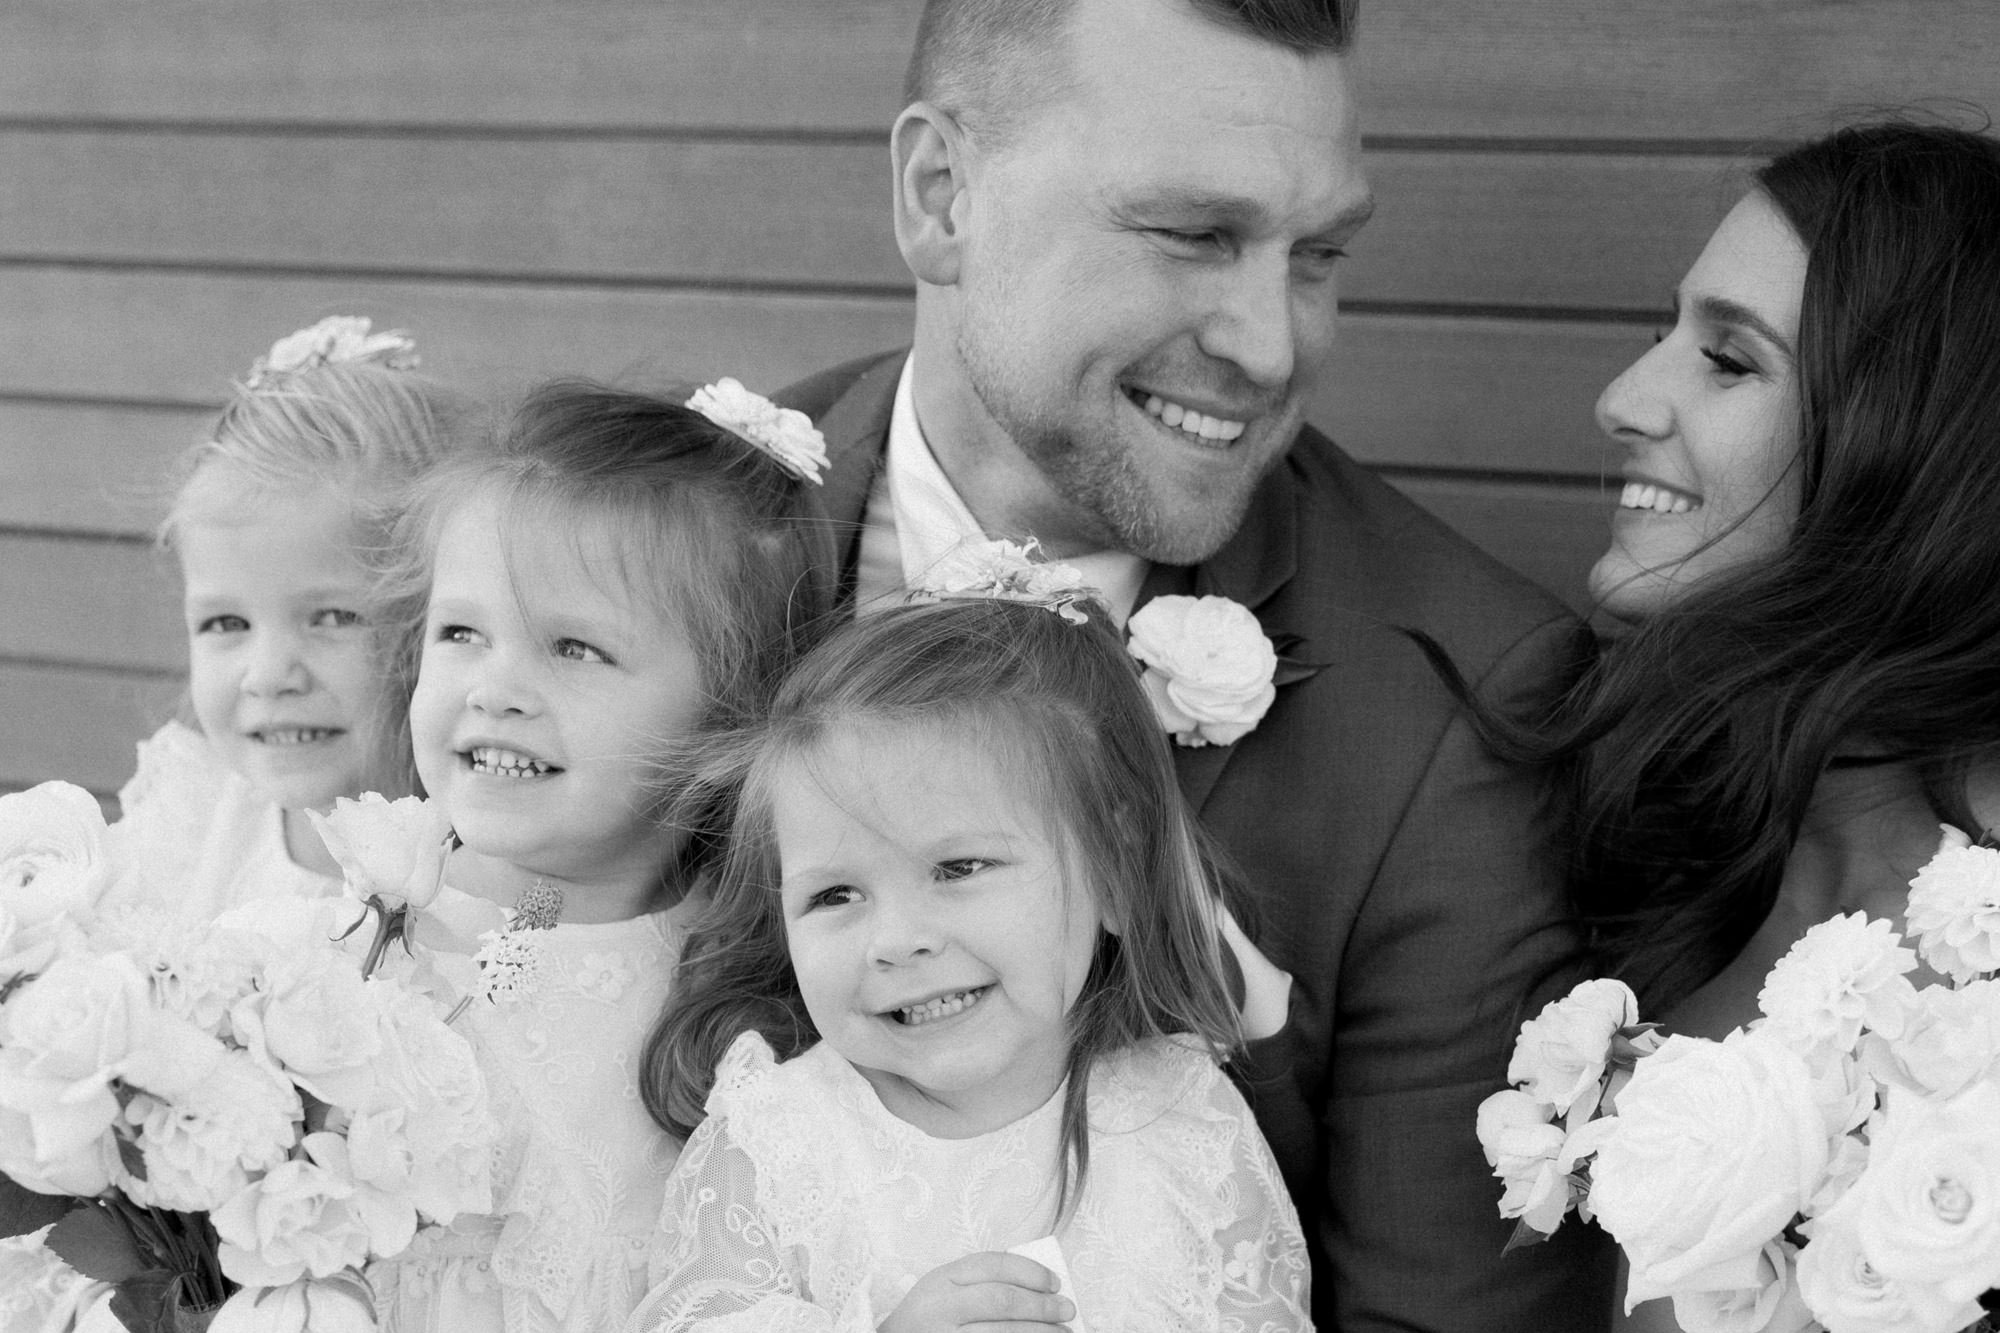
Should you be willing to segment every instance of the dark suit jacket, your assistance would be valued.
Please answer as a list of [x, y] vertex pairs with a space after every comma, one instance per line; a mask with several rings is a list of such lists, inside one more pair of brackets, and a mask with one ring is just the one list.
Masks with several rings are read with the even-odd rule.
[[[1254, 1048], [1238, 1071], [1301, 1212], [1314, 1260], [1314, 1316], [1322, 1329], [1546, 1332], [1605, 1327], [1610, 1307], [1608, 1256], [1594, 1234], [1571, 1222], [1551, 1245], [1501, 1254], [1512, 1227], [1497, 1219], [1498, 1188], [1475, 1141], [1475, 1107], [1499, 1086], [1527, 1000], [1573, 952], [1540, 782], [1491, 758], [1400, 626], [1430, 632], [1490, 700], [1516, 706], [1550, 694], [1578, 672], [1590, 653], [1587, 631], [1551, 597], [1477, 549], [1309, 429], [1256, 493], [1243, 527], [1213, 559], [1192, 568], [1154, 566], [1144, 593], [1222, 594], [1249, 606], [1289, 660], [1321, 667], [1286, 685], [1257, 729], [1231, 747], [1176, 748], [1183, 791], [1244, 871], [1256, 939], [1296, 980], [1289, 1029]], [[868, 488], [882, 461], [901, 353], [828, 370], [780, 395], [820, 424], [833, 459], [824, 499], [838, 524], [850, 580]]]

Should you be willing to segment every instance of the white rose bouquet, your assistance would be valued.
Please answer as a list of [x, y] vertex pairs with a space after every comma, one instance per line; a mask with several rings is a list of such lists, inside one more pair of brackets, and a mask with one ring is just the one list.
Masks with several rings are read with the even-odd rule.
[[[471, 1046], [445, 1023], [438, 998], [373, 971], [388, 936], [342, 944], [377, 908], [348, 899], [267, 901], [199, 923], [145, 905], [101, 910], [102, 885], [115, 877], [95, 800], [61, 783], [0, 799], [0, 1172], [28, 1190], [86, 1200], [56, 1223], [41, 1243], [83, 1278], [109, 1285], [109, 1312], [130, 1329], [180, 1328], [212, 1318], [212, 1328], [372, 1327], [372, 1303], [361, 1265], [403, 1251], [419, 1227], [490, 1209], [490, 1152], [496, 1132]], [[377, 867], [405, 886], [423, 867]]]
[[[1505, 1089], [1481, 1105], [1476, 1132], [1504, 1188], [1501, 1215], [1519, 1219], [1513, 1244], [1552, 1235], [1571, 1208], [1615, 1237], [1629, 1264], [1626, 1304], [1671, 1297], [1679, 1325], [1693, 1333], [1952, 1333], [1979, 1326], [2000, 1304], [2000, 978], [2000, 854], [1947, 827], [1937, 855], [1913, 879], [1907, 916], [1918, 949], [1905, 948], [1890, 923], [1853, 914], [1816, 925], [1772, 969], [1758, 998], [1762, 1017], [1719, 1041], [1662, 1035], [1639, 1020], [1631, 993], [1619, 981], [1587, 981], [1522, 1027]], [[1909, 979], [1919, 956], [1949, 982], [1918, 989]]]

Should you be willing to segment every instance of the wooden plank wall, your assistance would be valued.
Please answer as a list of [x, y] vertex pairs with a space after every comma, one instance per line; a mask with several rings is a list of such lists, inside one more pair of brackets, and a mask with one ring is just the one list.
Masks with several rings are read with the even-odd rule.
[[[129, 771], [132, 744], [172, 708], [181, 660], [173, 576], [149, 545], [162, 467], [201, 430], [227, 384], [270, 340], [326, 313], [362, 313], [416, 331], [433, 370], [496, 393], [555, 372], [698, 377], [730, 372], [761, 388], [905, 337], [909, 287], [887, 229], [885, 137], [919, 0], [313, 0], [16, 0], [0, 12], [0, 789], [56, 775], [113, 792]], [[1839, 111], [1947, 97], [2000, 109], [2000, 11], [1988, 0], [1367, 0], [1358, 63], [1379, 210], [1343, 277], [1347, 313], [1334, 381], [1314, 415], [1351, 449], [1501, 555], [1581, 604], [1583, 572], [1605, 539], [1604, 464], [1590, 410], [1600, 386], [1645, 346], [1674, 283], [1739, 189], [1743, 165], [1768, 142], [1818, 133]]]

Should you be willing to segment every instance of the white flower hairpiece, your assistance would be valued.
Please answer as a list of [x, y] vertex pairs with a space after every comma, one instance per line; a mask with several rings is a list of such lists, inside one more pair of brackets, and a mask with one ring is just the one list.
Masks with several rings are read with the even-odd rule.
[[749, 389], [733, 378], [726, 377], [697, 390], [686, 405], [765, 452], [794, 475], [817, 485], [822, 484], [821, 471], [828, 463], [825, 440], [805, 413], [782, 407]]
[[1071, 623], [1086, 624], [1087, 616], [1074, 603], [1098, 596], [1097, 590], [1085, 584], [1083, 574], [1072, 566], [1041, 558], [1040, 542], [1031, 537], [1020, 545], [1003, 539], [962, 541], [921, 575], [910, 589], [911, 598], [954, 599], [987, 599], [1023, 602], [1056, 612]]
[[419, 363], [414, 340], [402, 329], [371, 333], [371, 319], [357, 316], [331, 316], [278, 340], [252, 367], [245, 386], [253, 390], [275, 382], [278, 376], [316, 369], [329, 364], [374, 363], [396, 370], [415, 369]]

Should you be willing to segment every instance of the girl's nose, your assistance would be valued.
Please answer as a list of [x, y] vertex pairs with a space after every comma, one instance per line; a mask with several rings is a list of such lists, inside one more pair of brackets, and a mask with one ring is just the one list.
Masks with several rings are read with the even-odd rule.
[[1664, 374], [1671, 351], [1672, 334], [1666, 339], [1656, 344], [1609, 383], [1597, 399], [1596, 417], [1601, 429], [1616, 442], [1663, 439], [1672, 430], [1673, 412]]
[[255, 697], [264, 698], [307, 693], [311, 687], [311, 676], [295, 638], [288, 634], [268, 630], [256, 635], [248, 651], [248, 658], [241, 682], [242, 693]]
[[492, 716], [525, 715], [535, 710], [535, 694], [519, 673], [504, 662], [489, 659], [479, 672], [468, 690], [466, 702], [470, 709]]
[[878, 967], [893, 967], [935, 955], [943, 949], [942, 932], [921, 903], [909, 900], [916, 896], [892, 892], [877, 896], [873, 922], [874, 928], [870, 943], [870, 960]]

